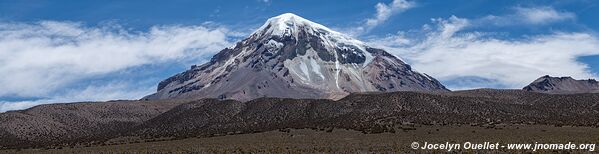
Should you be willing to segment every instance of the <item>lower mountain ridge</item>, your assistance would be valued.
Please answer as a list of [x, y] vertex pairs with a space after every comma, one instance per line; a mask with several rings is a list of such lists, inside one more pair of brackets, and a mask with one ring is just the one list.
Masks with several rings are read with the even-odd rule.
[[406, 92], [352, 94], [340, 100], [314, 99], [261, 98], [245, 102], [230, 100], [202, 99], [198, 100], [121, 101], [115, 102], [56, 104], [43, 105], [25, 110], [0, 113], [0, 148], [17, 148], [101, 144], [113, 139], [124, 138], [152, 139], [169, 138], [207, 137], [221, 134], [240, 134], [261, 132], [289, 128], [308, 128], [329, 129], [336, 128], [356, 130], [366, 133], [377, 133], [390, 131], [393, 126], [406, 124], [441, 125], [491, 125], [504, 123], [511, 124], [528, 124], [582, 126], [599, 126], [599, 94], [579, 94], [555, 95], [529, 92], [521, 90], [501, 90], [481, 89], [475, 90], [434, 93]]
[[522, 89], [524, 90], [534, 92], [548, 93], [553, 94], [564, 94], [585, 93], [599, 93], [599, 82], [593, 79], [583, 80], [577, 80], [570, 77], [552, 77], [548, 75], [538, 78], [527, 86]]

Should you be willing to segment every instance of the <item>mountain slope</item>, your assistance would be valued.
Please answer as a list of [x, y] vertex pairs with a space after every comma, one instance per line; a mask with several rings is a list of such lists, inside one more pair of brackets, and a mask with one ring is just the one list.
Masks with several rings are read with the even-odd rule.
[[9, 148], [43, 147], [51, 145], [79, 145], [98, 144], [110, 139], [142, 138], [157, 139], [161, 137], [178, 137], [182, 138], [204, 136], [209, 136], [213, 134], [247, 133], [267, 131], [288, 128], [344, 128], [369, 132], [380, 132], [380, 128], [388, 128], [406, 123], [451, 125], [458, 124], [487, 124], [491, 123], [587, 126], [599, 126], [599, 94], [581, 94], [555, 95], [529, 92], [521, 90], [499, 90], [486, 89], [440, 93], [398, 92], [384, 93], [352, 94], [338, 101], [322, 99], [299, 99], [261, 98], [245, 102], [230, 100], [203, 99], [197, 100], [120, 101], [110, 102], [41, 105], [27, 110], [0, 113], [0, 149]]
[[518, 90], [477, 90], [473, 91], [440, 93], [435, 94], [412, 92], [399, 92], [372, 94], [352, 94], [338, 101], [328, 100], [300, 99], [261, 98], [245, 102], [230, 100], [220, 101], [212, 99], [206, 99], [192, 102], [178, 106], [138, 126], [128, 135], [152, 138], [173, 136], [177, 137], [202, 136], [207, 136], [211, 134], [248, 133], [290, 128], [345, 128], [370, 132], [382, 128], [387, 128], [391, 125], [398, 125], [404, 123], [429, 124], [477, 124], [500, 123], [559, 125], [575, 125], [594, 126], [598, 125], [599, 95], [595, 94], [554, 95], [534, 93]]
[[527, 91], [547, 93], [558, 94], [586, 93], [599, 93], [599, 82], [593, 79], [585, 80], [576, 80], [570, 77], [553, 77], [546, 75], [534, 81], [523, 89]]
[[79, 142], [109, 138], [117, 132], [121, 132], [152, 118], [180, 104], [190, 102], [187, 100], [160, 100], [158, 101], [123, 101], [101, 102], [74, 103], [41, 105], [33, 107], [29, 109], [17, 111], [11, 111], [4, 113], [0, 113], [0, 146], [0, 150], [3, 146], [20, 147], [24, 146], [49, 145], [59, 143], [64, 143]]
[[443, 85], [430, 76], [413, 71], [409, 65], [383, 50], [370, 47], [362, 42], [318, 24], [293, 14], [287, 13], [270, 19], [261, 27], [247, 38], [237, 44], [233, 47], [224, 49], [214, 56], [208, 63], [198, 66], [193, 66], [191, 69], [162, 81], [158, 86], [157, 93], [144, 98], [146, 99], [191, 98], [197, 97], [204, 98], [234, 99], [244, 101], [262, 97], [301, 98], [315, 98], [338, 99], [350, 93], [356, 92], [391, 91], [448, 91]]

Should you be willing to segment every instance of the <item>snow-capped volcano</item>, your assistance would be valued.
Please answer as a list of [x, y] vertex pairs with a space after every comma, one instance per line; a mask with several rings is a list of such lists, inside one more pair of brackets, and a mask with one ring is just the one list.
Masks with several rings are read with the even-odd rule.
[[362, 42], [291, 13], [287, 13], [269, 19], [266, 23], [247, 38], [239, 42], [233, 47], [224, 49], [214, 56], [209, 62], [199, 66], [192, 66], [191, 69], [160, 82], [157, 93], [148, 96], [144, 99], [191, 98], [209, 98], [232, 99], [245, 101], [260, 97], [305, 98], [316, 98], [337, 99], [354, 92], [424, 91], [448, 91], [445, 87], [432, 77], [413, 71], [407, 64], [383, 50], [370, 47]]

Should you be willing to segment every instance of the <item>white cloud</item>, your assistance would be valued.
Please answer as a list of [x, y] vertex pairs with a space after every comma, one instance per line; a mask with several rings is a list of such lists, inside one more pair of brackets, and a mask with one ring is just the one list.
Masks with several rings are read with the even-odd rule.
[[[404, 58], [415, 68], [443, 81], [447, 81], [465, 77], [470, 78], [474, 77], [501, 83], [502, 87], [515, 88], [521, 88], [542, 75], [567, 76], [578, 78], [596, 78], [597, 76], [589, 71], [587, 65], [576, 61], [577, 57], [591, 55], [599, 55], [599, 40], [595, 35], [584, 33], [571, 33], [557, 32], [549, 34], [532, 36], [521, 39], [501, 39], [475, 32], [459, 32], [469, 25], [469, 20], [456, 17], [452, 17], [446, 20], [442, 19], [435, 19], [436, 26], [427, 32], [426, 37], [420, 41], [412, 40], [402, 42], [411, 42], [407, 44], [397, 44], [389, 43], [396, 37], [389, 37], [382, 39], [383, 41], [373, 39], [370, 43], [386, 49]], [[473, 87], [453, 87], [449, 88], [461, 89]]]
[[396, 13], [399, 13], [411, 8], [415, 6], [416, 5], [412, 2], [405, 0], [393, 0], [392, 4], [377, 3], [376, 7], [375, 5], [376, 10], [376, 14], [374, 18], [371, 18], [366, 20], [366, 24], [367, 28], [375, 27], [376, 26], [386, 21], [391, 16]]
[[553, 22], [567, 20], [576, 18], [574, 14], [569, 12], [560, 12], [550, 7], [525, 8], [521, 7], [516, 7], [518, 8], [515, 8], [518, 16], [523, 17], [524, 17], [525, 21], [532, 24], [541, 24]]
[[494, 15], [490, 15], [480, 19], [475, 19], [474, 23], [478, 23], [477, 27], [478, 26], [485, 26], [491, 24], [498, 26], [520, 25], [524, 24], [533, 25], [541, 25], [570, 20], [576, 19], [576, 15], [574, 13], [562, 11], [558, 11], [551, 7], [528, 7], [530, 8], [522, 7], [516, 7], [512, 9], [514, 13], [505, 15], [498, 16]]
[[448, 20], [445, 20], [440, 18], [436, 19], [432, 19], [433, 22], [436, 22], [439, 27], [439, 37], [443, 39], [452, 37], [455, 33], [463, 29], [468, 26], [469, 26], [469, 21], [465, 19], [459, 18], [455, 16], [451, 16]]
[[[87, 27], [80, 23], [48, 21], [34, 23], [0, 23], [0, 75], [0, 96], [25, 97], [48, 97], [58, 89], [71, 85], [80, 80], [92, 77], [116, 72], [141, 65], [176, 61], [215, 53], [232, 44], [227, 39], [229, 31], [224, 28], [197, 26], [159, 26], [153, 27], [146, 32], [139, 32], [127, 30], [117, 25], [107, 25], [95, 27]], [[4, 108], [8, 104], [4, 103], [0, 109]]]
[[407, 0], [393, 0], [390, 4], [378, 3], [375, 5], [376, 13], [374, 17], [366, 19], [362, 25], [356, 27], [348, 28], [339, 28], [335, 29], [351, 36], [358, 36], [362, 34], [367, 32], [373, 28], [383, 23], [389, 19], [392, 15], [403, 12], [416, 6], [415, 2]]

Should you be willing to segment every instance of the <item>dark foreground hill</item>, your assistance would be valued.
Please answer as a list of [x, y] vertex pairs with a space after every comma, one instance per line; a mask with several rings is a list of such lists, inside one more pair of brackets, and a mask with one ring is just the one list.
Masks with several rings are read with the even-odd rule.
[[599, 131], [593, 127], [559, 127], [543, 125], [507, 125], [496, 125], [492, 128], [484, 126], [454, 125], [424, 125], [402, 126], [398, 127], [397, 132], [366, 134], [357, 131], [341, 129], [324, 130], [302, 129], [289, 129], [247, 134], [224, 135], [212, 137], [192, 138], [173, 140], [151, 140], [125, 144], [108, 141], [105, 146], [75, 147], [57, 147], [45, 150], [37, 149], [22, 149], [0, 150], [0, 153], [28, 153], [52, 154], [61, 153], [83, 154], [130, 153], [212, 153], [218, 154], [227, 153], [364, 153], [500, 153], [512, 154], [517, 153], [589, 153], [598, 152], [597, 148], [591, 148], [571, 150], [511, 150], [507, 148], [502, 148], [498, 150], [476, 150], [456, 149], [449, 151], [445, 149], [441, 150], [424, 150], [411, 148], [412, 142], [419, 142], [422, 146], [424, 142], [433, 143], [461, 143], [470, 142], [475, 143], [496, 142], [502, 145], [513, 143], [565, 143], [570, 142], [575, 144], [586, 143], [599, 143]]
[[396, 126], [404, 124], [445, 125], [467, 124], [472, 125], [493, 125], [501, 123], [514, 124], [568, 125], [577, 126], [599, 126], [599, 94], [585, 94], [555, 95], [527, 92], [519, 90], [473, 90], [469, 91], [447, 92], [434, 94], [409, 92], [354, 94], [337, 101], [308, 99], [294, 99], [262, 98], [246, 102], [229, 100], [225, 101], [210, 99], [197, 100], [186, 103], [182, 101], [170, 102], [166, 100], [161, 102], [149, 101], [136, 101], [45, 105], [26, 110], [0, 114], [0, 134], [2, 147], [9, 148], [46, 146], [51, 145], [101, 143], [112, 138], [172, 138], [205, 137], [223, 134], [255, 133], [288, 128], [313, 128], [327, 130], [338, 128], [357, 130], [366, 133], [392, 132]]
[[87, 142], [104, 140], [117, 134], [128, 130], [134, 126], [138, 125], [170, 109], [175, 106], [190, 101], [178, 100], [170, 100], [166, 101], [155, 101], [151, 102], [141, 101], [118, 101], [95, 103], [90, 102], [80, 103], [57, 104], [41, 105], [29, 109], [18, 111], [11, 111], [0, 114], [0, 147], [40, 147], [48, 145], [65, 144], [72, 144], [78, 142]]

